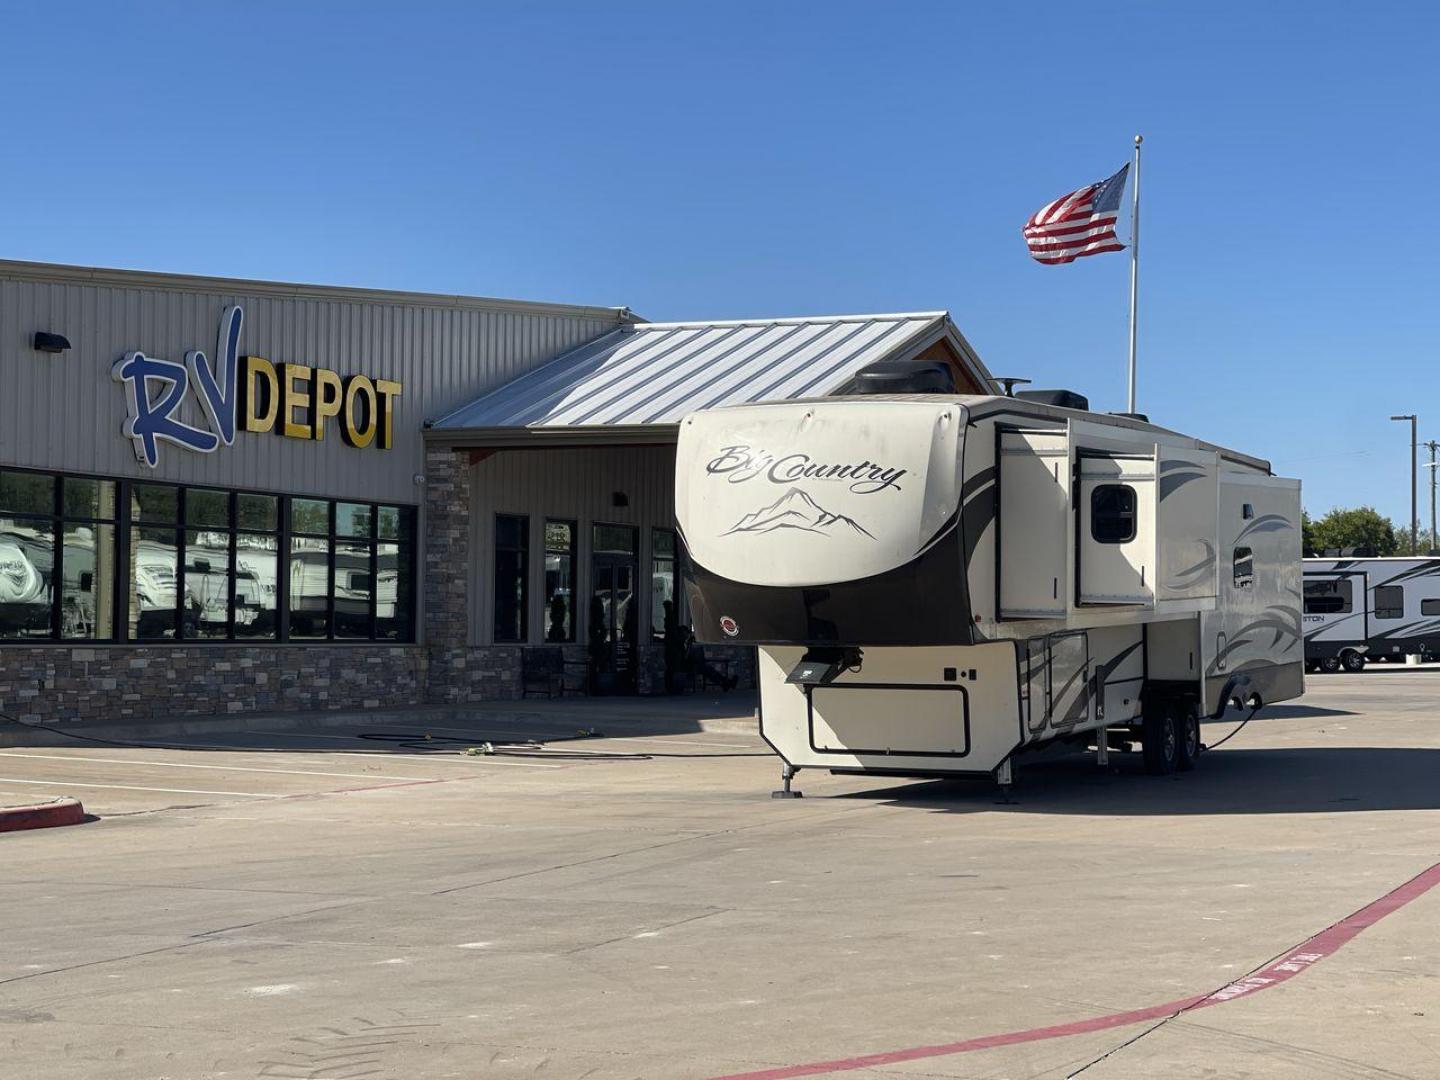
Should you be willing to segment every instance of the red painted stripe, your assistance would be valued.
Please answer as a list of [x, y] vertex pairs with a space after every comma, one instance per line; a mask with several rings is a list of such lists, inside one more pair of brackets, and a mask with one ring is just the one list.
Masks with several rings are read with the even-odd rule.
[[1045, 1027], [977, 1037], [955, 1042], [727, 1075], [710, 1080], [781, 1080], [845, 1072], [1105, 1030], [1163, 1018], [1232, 1001], [1283, 983], [1334, 953], [1367, 928], [1440, 884], [1439, 862], [1392, 891], [1294, 947], [1282, 957], [1215, 991], [1144, 1008]]

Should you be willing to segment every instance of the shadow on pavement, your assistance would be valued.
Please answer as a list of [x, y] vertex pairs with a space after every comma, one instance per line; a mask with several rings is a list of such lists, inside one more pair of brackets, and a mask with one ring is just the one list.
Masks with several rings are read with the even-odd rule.
[[201, 751], [306, 752], [453, 753], [483, 742], [564, 741], [595, 733], [613, 738], [725, 731], [755, 734], [755, 693], [737, 692], [669, 696], [547, 699], [367, 711], [321, 712], [183, 719], [171, 723], [133, 724], [52, 725], [48, 728], [7, 720], [0, 724], [0, 746], [65, 746], [102, 745]]
[[1351, 748], [1301, 747], [1294, 748], [1226, 749], [1203, 756], [1196, 771], [1164, 778], [1144, 775], [1138, 754], [1112, 755], [1113, 772], [1099, 770], [1090, 756], [1039, 763], [1017, 770], [1017, 781], [1007, 804], [990, 782], [937, 780], [852, 792], [836, 798], [879, 801], [888, 806], [944, 813], [993, 812], [1124, 816], [1319, 813], [1429, 809], [1440, 809], [1440, 749], [1355, 747]]

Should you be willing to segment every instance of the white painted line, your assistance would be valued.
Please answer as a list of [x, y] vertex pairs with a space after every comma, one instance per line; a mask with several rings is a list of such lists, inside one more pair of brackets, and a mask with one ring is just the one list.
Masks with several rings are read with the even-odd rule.
[[224, 795], [259, 798], [284, 798], [288, 796], [270, 793], [253, 793], [233, 791], [222, 791], [133, 786], [129, 785], [83, 783], [57, 780], [53, 781], [29, 780], [0, 777], [0, 783], [14, 783], [48, 787], [53, 789], [84, 788], [126, 790], [168, 793], [207, 795]]
[[406, 780], [414, 778], [403, 776], [389, 776], [379, 773], [363, 773], [278, 769], [193, 763], [164, 762], [139, 759], [108, 759], [79, 756], [52, 755], [9, 752], [0, 752], [0, 757], [7, 757], [90, 763], [115, 764], [144, 767], [168, 767], [281, 774], [287, 775], [324, 776], [349, 778]]

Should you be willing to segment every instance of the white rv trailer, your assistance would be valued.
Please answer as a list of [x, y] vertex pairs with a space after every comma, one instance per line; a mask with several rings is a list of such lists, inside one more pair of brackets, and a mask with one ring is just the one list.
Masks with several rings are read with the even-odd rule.
[[1359, 672], [1370, 659], [1397, 659], [1409, 654], [1440, 655], [1440, 558], [1306, 558], [1303, 563], [1305, 661], [1310, 670]]
[[762, 735], [783, 760], [785, 785], [799, 768], [893, 775], [992, 775], [1007, 784], [1015, 756], [1058, 739], [1103, 751], [1112, 738], [1139, 738], [1150, 771], [1189, 769], [1199, 756], [1199, 716], [1293, 698], [1302, 693], [1300, 482], [1272, 476], [1266, 462], [1126, 417], [1008, 397], [931, 394], [857, 396], [726, 408], [690, 414], [679, 427], [676, 493], [690, 611], [698, 640], [758, 645]]

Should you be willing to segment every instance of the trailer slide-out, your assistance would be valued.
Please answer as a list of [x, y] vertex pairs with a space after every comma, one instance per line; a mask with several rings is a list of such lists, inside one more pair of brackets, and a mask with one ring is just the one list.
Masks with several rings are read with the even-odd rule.
[[1235, 703], [1258, 707], [1303, 693], [1299, 481], [1271, 476], [1266, 463], [1137, 420], [1008, 396], [862, 395], [735, 407], [690, 414], [680, 427], [676, 488], [690, 614], [700, 641], [758, 645], [762, 735], [783, 760], [785, 782], [800, 768], [891, 775], [992, 775], [1006, 784], [1016, 755], [1061, 740], [1079, 747], [1136, 738], [1153, 773], [1192, 767], [1200, 752], [1199, 721]]

